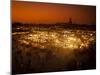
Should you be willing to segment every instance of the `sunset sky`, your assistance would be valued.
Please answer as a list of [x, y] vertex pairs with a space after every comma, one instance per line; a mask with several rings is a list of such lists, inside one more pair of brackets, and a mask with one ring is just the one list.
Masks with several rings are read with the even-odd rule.
[[73, 23], [84, 24], [96, 24], [96, 6], [86, 6], [74, 5], [62, 4], [48, 3], [32, 2], [15, 1], [12, 1], [12, 22], [16, 22], [29, 23], [53, 23], [68, 22], [70, 17], [71, 19], [72, 17], [72, 21]]

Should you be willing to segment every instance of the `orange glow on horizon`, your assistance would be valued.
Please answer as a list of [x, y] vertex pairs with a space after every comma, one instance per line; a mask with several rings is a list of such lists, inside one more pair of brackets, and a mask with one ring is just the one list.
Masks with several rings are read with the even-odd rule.
[[76, 5], [60, 4], [48, 3], [32, 2], [28, 2], [16, 1], [12, 1], [12, 22], [18, 22], [33, 23], [55, 23], [64, 22], [68, 22], [69, 18], [72, 18], [73, 23], [84, 24], [96, 24], [96, 7], [94, 6], [84, 6]]

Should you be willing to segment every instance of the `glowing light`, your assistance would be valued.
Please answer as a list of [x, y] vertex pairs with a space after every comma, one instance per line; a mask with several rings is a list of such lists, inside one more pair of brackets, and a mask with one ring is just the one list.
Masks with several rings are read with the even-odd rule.
[[74, 32], [76, 31], [63, 31], [61, 34], [59, 31], [59, 33], [55, 31], [51, 32], [53, 31], [34, 31], [34, 33], [29, 33], [29, 34], [24, 36], [24, 37], [20, 39], [22, 41], [19, 41], [26, 44], [30, 44], [29, 43], [36, 47], [38, 47], [42, 49], [49, 47], [48, 48], [51, 46], [53, 46], [57, 48], [68, 49], [72, 50], [77, 49], [88, 48], [89, 44], [94, 41], [95, 41], [95, 36], [93, 36], [93, 33], [89, 34], [91, 33], [86, 34], [86, 32], [79, 32], [79, 29], [78, 31]]

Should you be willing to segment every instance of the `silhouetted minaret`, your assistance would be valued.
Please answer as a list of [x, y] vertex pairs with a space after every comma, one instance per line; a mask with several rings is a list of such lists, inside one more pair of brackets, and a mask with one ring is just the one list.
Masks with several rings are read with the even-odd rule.
[[72, 24], [72, 20], [73, 19], [69, 18], [69, 24]]

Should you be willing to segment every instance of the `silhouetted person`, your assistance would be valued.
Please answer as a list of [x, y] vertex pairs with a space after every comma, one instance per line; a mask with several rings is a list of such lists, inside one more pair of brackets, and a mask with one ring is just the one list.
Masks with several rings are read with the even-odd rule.
[[19, 64], [23, 63], [21, 62], [23, 58], [22, 56], [22, 52], [23, 51], [20, 50], [16, 51], [15, 57], [15, 61]]
[[27, 60], [26, 67], [30, 69], [31, 67], [31, 65], [32, 61], [31, 63], [32, 59], [31, 60], [32, 56], [30, 52], [27, 52], [26, 55], [27, 59], [26, 57]]

